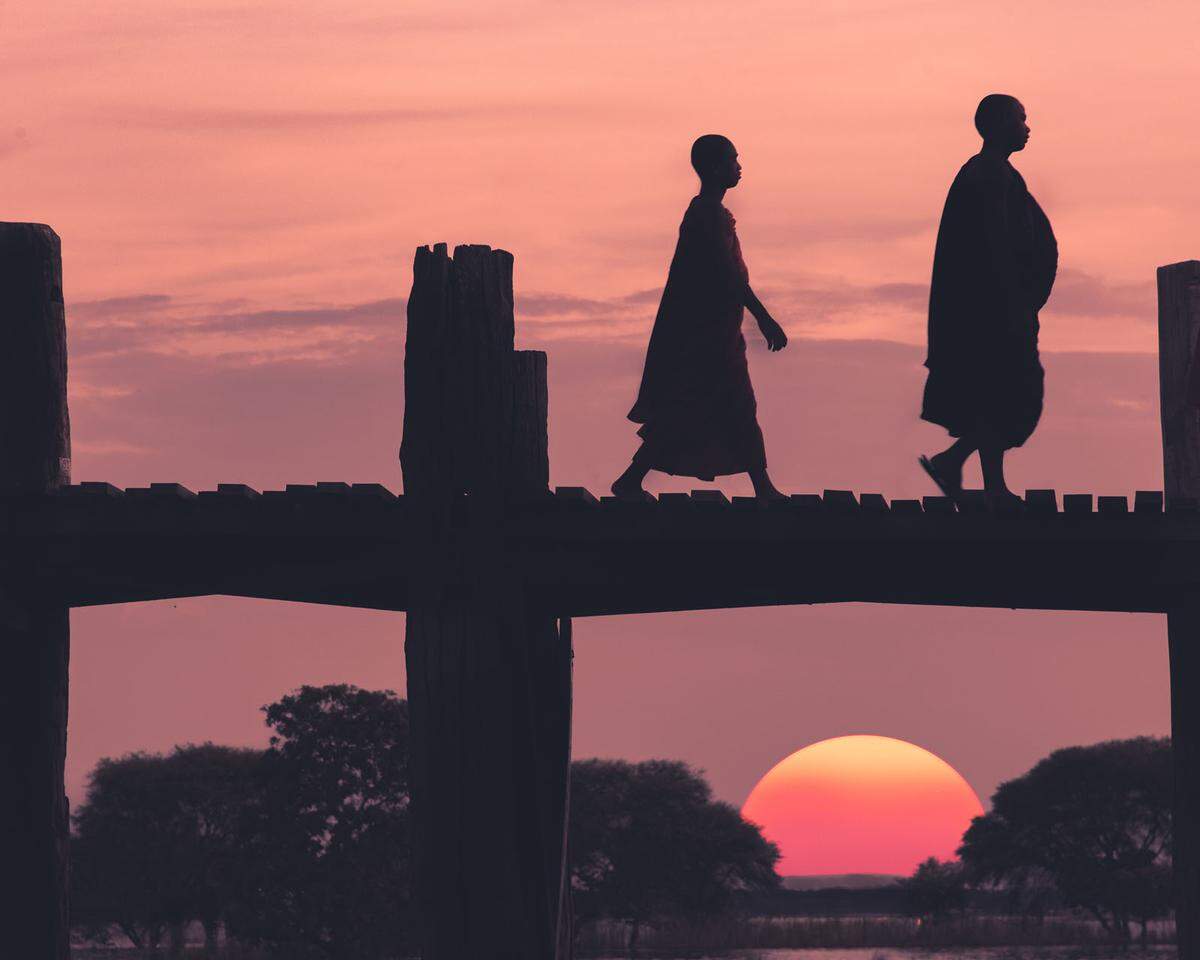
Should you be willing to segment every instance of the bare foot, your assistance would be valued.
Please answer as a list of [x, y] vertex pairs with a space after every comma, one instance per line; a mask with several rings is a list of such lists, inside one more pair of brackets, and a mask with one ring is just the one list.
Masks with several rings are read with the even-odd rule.
[[919, 456], [919, 464], [936, 484], [945, 496], [956, 500], [962, 495], [962, 462], [952, 458], [948, 458], [944, 452], [931, 457]]

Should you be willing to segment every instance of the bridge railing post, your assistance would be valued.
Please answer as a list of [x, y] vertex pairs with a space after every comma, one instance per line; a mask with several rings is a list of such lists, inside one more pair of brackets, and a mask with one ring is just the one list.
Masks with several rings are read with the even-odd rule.
[[[1181, 596], [1167, 616], [1170, 669], [1172, 747], [1175, 779], [1173, 846], [1176, 922], [1179, 960], [1200, 960], [1200, 596]], [[1160, 398], [1164, 467], [1164, 491], [1168, 506], [1178, 498], [1200, 498], [1200, 411], [1193, 402], [1195, 385], [1200, 385], [1196, 348], [1200, 332], [1200, 261], [1188, 261], [1158, 268], [1158, 293]]]
[[[29, 565], [0, 529], [0, 650], [4, 659], [0, 677], [0, 890], [0, 928], [5, 956], [66, 960], [69, 954], [68, 903], [68, 807], [64, 786], [68, 696], [69, 610], [42, 596], [24, 574]], [[59, 237], [47, 225], [0, 222], [0, 470], [0, 493], [7, 498], [43, 494], [70, 481], [70, 446], [66, 383], [66, 338]]]
[[414, 905], [423, 960], [474, 960], [483, 956], [547, 960], [566, 956], [559, 946], [564, 837], [569, 775], [570, 633], [550, 612], [532, 606], [504, 551], [504, 517], [523, 500], [548, 495], [546, 355], [513, 350], [512, 256], [480, 245], [456, 248], [452, 259], [440, 245], [417, 250], [406, 343], [404, 434], [400, 455], [410, 513], [423, 525], [421, 581], [411, 583], [405, 644], [410, 712]]

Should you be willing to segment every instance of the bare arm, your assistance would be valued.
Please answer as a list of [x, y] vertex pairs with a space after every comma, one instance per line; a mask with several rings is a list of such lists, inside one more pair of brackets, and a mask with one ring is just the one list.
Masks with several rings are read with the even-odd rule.
[[783, 349], [788, 343], [787, 337], [781, 326], [772, 317], [748, 283], [745, 283], [743, 302], [757, 321], [761, 332], [766, 340], [769, 350], [773, 352]]

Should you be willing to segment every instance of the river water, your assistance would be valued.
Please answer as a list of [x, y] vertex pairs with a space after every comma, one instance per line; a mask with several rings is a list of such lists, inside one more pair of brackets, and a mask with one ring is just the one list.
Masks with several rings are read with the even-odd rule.
[[[1173, 946], [1122, 949], [1090, 946], [1086, 947], [977, 947], [941, 948], [930, 950], [908, 948], [820, 949], [761, 949], [740, 951], [690, 958], [690, 960], [1176, 960], [1177, 954]], [[674, 960], [674, 958], [643, 956], [640, 960]], [[607, 957], [602, 960], [625, 960], [620, 957]]]

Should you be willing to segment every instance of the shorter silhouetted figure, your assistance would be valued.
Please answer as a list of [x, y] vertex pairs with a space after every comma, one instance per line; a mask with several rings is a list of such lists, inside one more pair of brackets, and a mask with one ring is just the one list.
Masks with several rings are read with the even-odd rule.
[[984, 141], [982, 150], [961, 167], [948, 193], [937, 237], [929, 306], [927, 376], [921, 418], [945, 427], [957, 440], [949, 449], [919, 462], [946, 495], [957, 499], [961, 494], [963, 462], [978, 449], [987, 501], [994, 507], [1017, 507], [1024, 502], [1007, 488], [1003, 470], [1004, 451], [1022, 445], [1034, 431], [1042, 413], [1044, 376], [1038, 353], [1038, 313], [1049, 297], [1057, 269], [1057, 245], [1049, 221], [1008, 159], [1012, 153], [1023, 149], [1030, 137], [1024, 108], [1014, 97], [993, 93], [979, 103], [974, 122]]
[[745, 308], [750, 308], [772, 352], [787, 346], [787, 336], [752, 291], [731, 213], [721, 204], [726, 191], [738, 184], [742, 172], [734, 144], [722, 135], [703, 135], [692, 144], [691, 159], [702, 186], [684, 215], [675, 252], [648, 347], [639, 393], [628, 419], [642, 425], [638, 432], [643, 442], [626, 471], [611, 486], [618, 497], [643, 498], [642, 482], [650, 469], [710, 481], [720, 475], [748, 472], [758, 497], [783, 498], [769, 478], [741, 327]]

